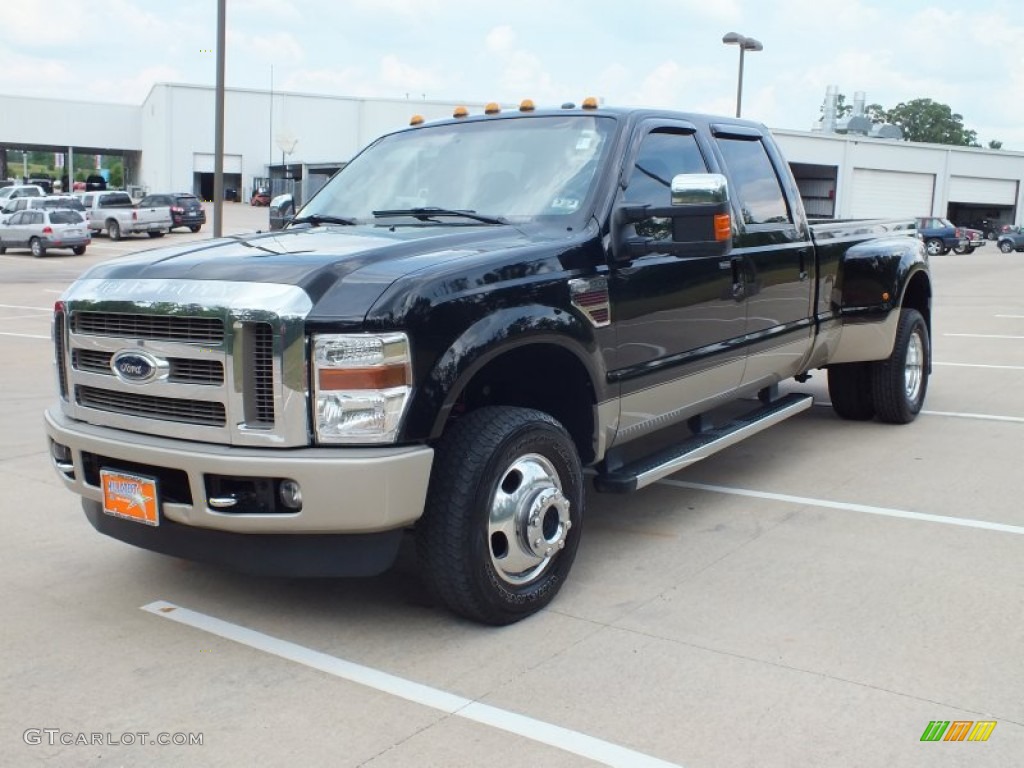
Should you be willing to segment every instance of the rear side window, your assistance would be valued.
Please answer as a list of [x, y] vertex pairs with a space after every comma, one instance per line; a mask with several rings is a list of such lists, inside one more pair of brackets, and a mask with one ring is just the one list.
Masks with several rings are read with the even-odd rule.
[[744, 224], [753, 225], [787, 223], [792, 221], [780, 182], [763, 143], [758, 139], [718, 137], [717, 141], [730, 173], [732, 184], [732, 195], [740, 207]]

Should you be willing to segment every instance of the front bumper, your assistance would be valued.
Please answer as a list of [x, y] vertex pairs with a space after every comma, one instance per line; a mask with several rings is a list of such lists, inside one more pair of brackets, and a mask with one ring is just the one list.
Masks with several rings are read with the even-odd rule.
[[[53, 442], [68, 448], [71, 462], [53, 463], [65, 486], [82, 497], [86, 509], [103, 503], [97, 471], [103, 467], [153, 476], [158, 482], [160, 524], [152, 529], [157, 537], [162, 529], [178, 526], [241, 534], [364, 534], [400, 530], [422, 516], [434, 450], [424, 446], [409, 447], [262, 449], [182, 441], [96, 426], [70, 419], [55, 407], [45, 413], [45, 425], [53, 457]], [[208, 489], [217, 478], [265, 480], [288, 479], [298, 483], [303, 494], [301, 511], [285, 513], [246, 510], [244, 503], [237, 511], [220, 511], [210, 506]]]

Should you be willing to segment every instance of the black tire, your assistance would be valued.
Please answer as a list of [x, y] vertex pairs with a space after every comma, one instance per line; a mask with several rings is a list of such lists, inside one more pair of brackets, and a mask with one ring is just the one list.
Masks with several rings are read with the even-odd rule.
[[149, 231], [147, 233], [150, 238], [161, 238], [166, 234], [162, 231]]
[[191, 232], [196, 233], [198, 233], [201, 229], [201, 225], [191, 225], [189, 228]]
[[72, 249], [75, 256], [76, 255], [81, 255], [85, 254], [86, 250], [86, 246], [76, 246]]
[[965, 246], [957, 246], [953, 249], [956, 254], [965, 255], [971, 254], [976, 249], [969, 245]]
[[930, 238], [925, 241], [925, 246], [928, 254], [934, 256], [948, 253], [949, 248], [946, 248], [942, 240], [938, 238]]
[[40, 239], [33, 237], [29, 243], [30, 250], [33, 256], [37, 258], [43, 258], [46, 254], [46, 249]]
[[874, 402], [878, 417], [884, 422], [902, 424], [912, 422], [921, 409], [926, 395], [931, 362], [930, 343], [928, 329], [923, 317], [916, 309], [904, 308], [900, 315], [894, 347], [889, 358], [872, 364], [871, 375]]
[[108, 233], [110, 240], [115, 241], [121, 240], [122, 236], [118, 221], [112, 219], [107, 222]]
[[1015, 250], [1013, 244], [1008, 240], [1004, 240], [998, 243], [999, 250], [1003, 253], [1010, 253]]
[[7, 249], [5, 246], [0, 246], [0, 255], [2, 255], [6, 253]]
[[486, 624], [508, 625], [543, 609], [555, 596], [569, 574], [576, 552], [582, 527], [584, 500], [581, 465], [574, 444], [565, 429], [548, 414], [530, 409], [503, 406], [477, 409], [450, 425], [436, 450], [424, 515], [416, 526], [417, 551], [425, 577], [435, 596], [455, 613]]
[[859, 362], [832, 365], [828, 367], [828, 389], [833, 409], [838, 416], [846, 420], [866, 421], [874, 418], [876, 411], [874, 403], [870, 363]]

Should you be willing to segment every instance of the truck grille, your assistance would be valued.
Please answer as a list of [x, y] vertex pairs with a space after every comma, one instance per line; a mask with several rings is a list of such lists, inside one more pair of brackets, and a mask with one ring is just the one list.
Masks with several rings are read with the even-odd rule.
[[[168, 381], [178, 383], [190, 383], [210, 385], [221, 385], [224, 381], [224, 373], [223, 364], [214, 360], [200, 360], [185, 358], [168, 358], [170, 366]], [[113, 376], [111, 365], [113, 352], [77, 349], [72, 353], [72, 365], [75, 370]], [[265, 396], [272, 398], [272, 380], [268, 378], [264, 383], [267, 390]]]
[[223, 320], [210, 318], [95, 312], [74, 312], [72, 332], [89, 335], [149, 340], [168, 340], [196, 344], [218, 345], [224, 340]]
[[87, 386], [76, 386], [76, 400], [79, 405], [99, 410], [157, 420], [200, 425], [224, 427], [226, 421], [223, 403], [149, 396], [104, 390]]
[[[165, 437], [229, 444], [283, 447], [309, 445], [306, 342], [304, 322], [311, 306], [308, 294], [293, 286], [184, 280], [83, 280], [73, 286], [64, 299], [64, 312], [54, 324], [59, 383], [65, 398], [63, 406], [70, 417], [98, 425]], [[115, 356], [132, 362], [115, 373], [112, 363]]]

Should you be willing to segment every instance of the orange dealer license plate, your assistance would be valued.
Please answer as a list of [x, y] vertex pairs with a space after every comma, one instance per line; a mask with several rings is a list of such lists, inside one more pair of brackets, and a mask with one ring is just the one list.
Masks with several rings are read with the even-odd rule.
[[100, 472], [103, 500], [103, 512], [121, 518], [153, 526], [159, 525], [157, 484], [154, 478], [105, 469]]

